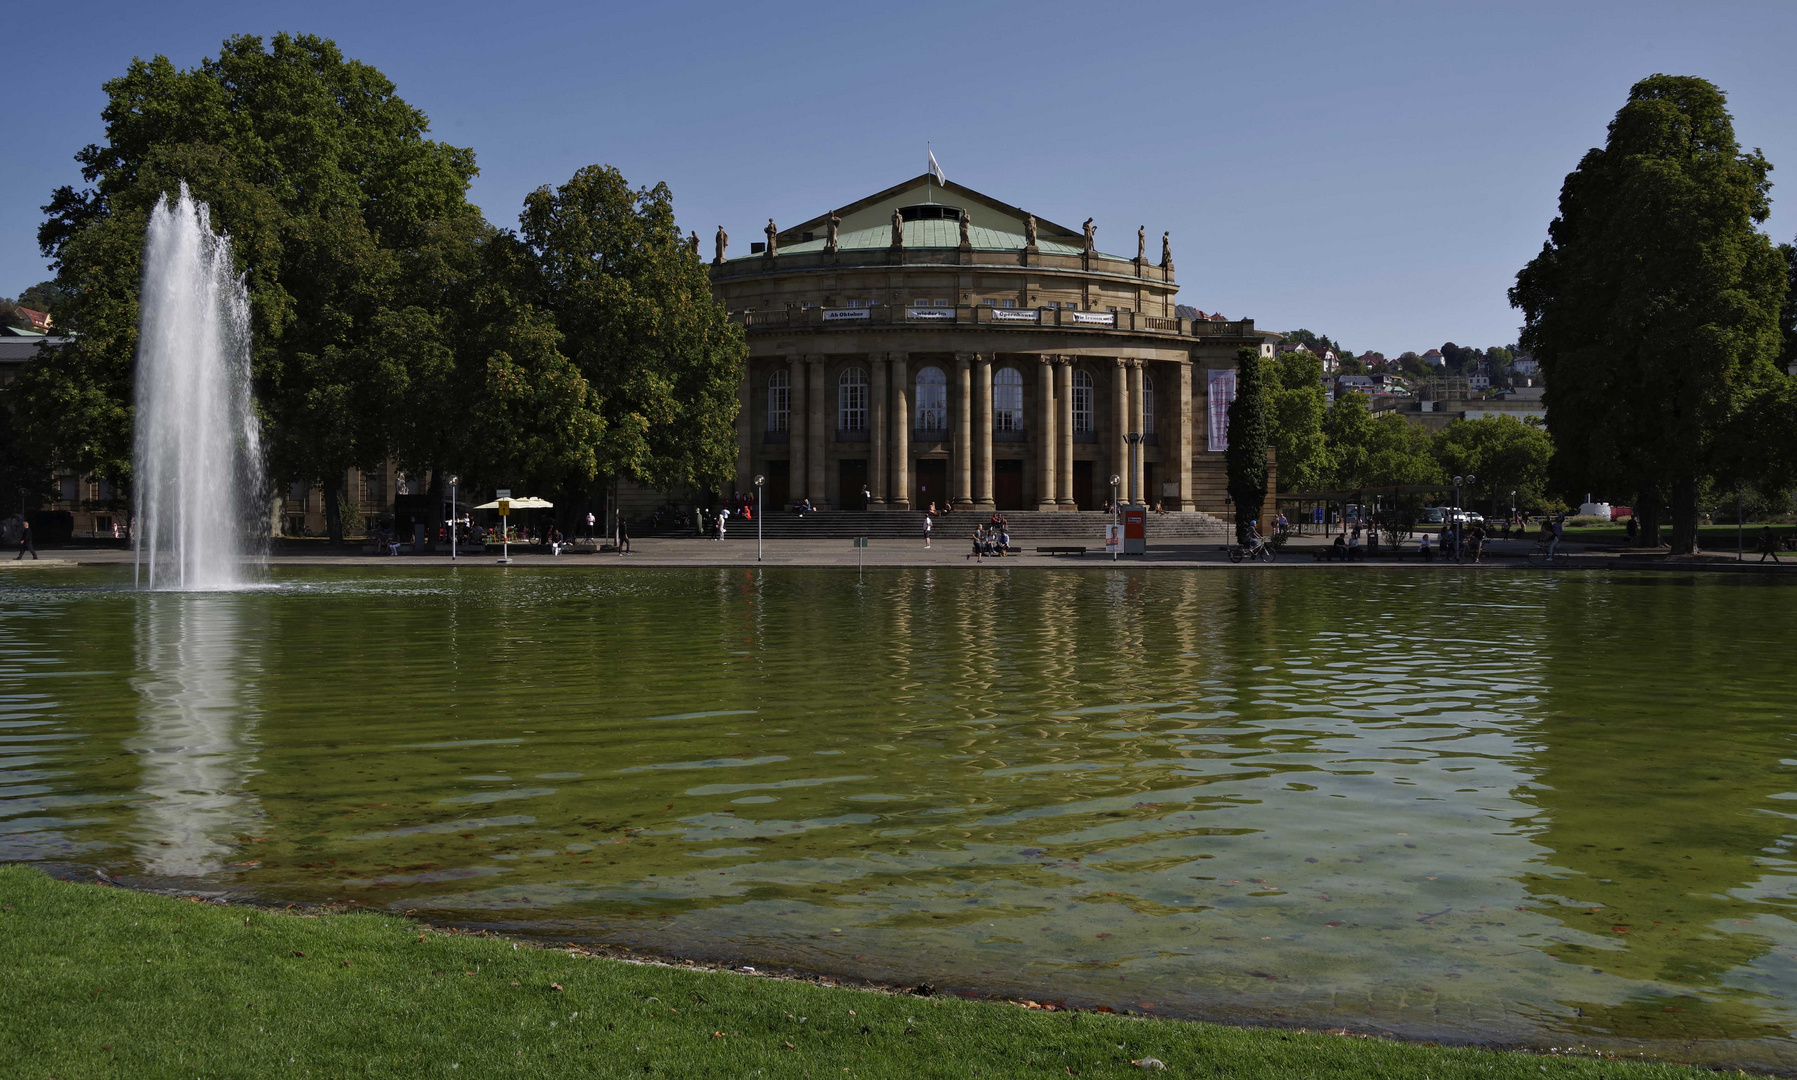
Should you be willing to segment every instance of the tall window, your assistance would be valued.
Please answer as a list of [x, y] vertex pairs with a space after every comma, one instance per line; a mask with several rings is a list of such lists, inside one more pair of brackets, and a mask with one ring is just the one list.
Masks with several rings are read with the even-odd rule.
[[1154, 391], [1152, 378], [1144, 372], [1142, 379], [1142, 387], [1141, 408], [1142, 412], [1140, 429], [1143, 434], [1154, 434], [1155, 428]]
[[916, 379], [915, 404], [915, 429], [938, 431], [947, 429], [947, 382], [945, 373], [938, 367], [931, 366], [920, 369]]
[[1072, 373], [1072, 423], [1074, 432], [1093, 432], [1093, 380], [1089, 373], [1082, 370], [1077, 370]]
[[839, 400], [839, 412], [838, 429], [842, 431], [865, 431], [868, 424], [868, 380], [866, 372], [859, 368], [849, 368], [840, 373], [838, 386]]
[[788, 371], [777, 371], [769, 376], [767, 386], [767, 404], [766, 431], [785, 431], [789, 430], [790, 408], [790, 385]]
[[1023, 429], [1023, 379], [1018, 369], [1008, 367], [998, 370], [994, 377], [994, 430], [999, 431], [1019, 431]]

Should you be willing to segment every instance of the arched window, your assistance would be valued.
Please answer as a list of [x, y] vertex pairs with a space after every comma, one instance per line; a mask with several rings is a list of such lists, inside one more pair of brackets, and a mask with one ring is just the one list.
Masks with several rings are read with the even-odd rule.
[[1077, 370], [1072, 373], [1072, 424], [1074, 433], [1093, 432], [1094, 405], [1093, 380], [1089, 373], [1082, 370]]
[[777, 432], [789, 430], [790, 406], [790, 388], [788, 371], [780, 370], [770, 375], [767, 382], [767, 400], [766, 431]]
[[938, 367], [928, 366], [919, 370], [916, 380], [915, 403], [915, 428], [919, 430], [942, 431], [947, 430], [947, 382], [945, 372]]
[[1142, 380], [1141, 408], [1142, 412], [1140, 429], [1143, 434], [1154, 434], [1155, 430], [1154, 388], [1151, 376], [1144, 373]]
[[868, 424], [868, 380], [866, 372], [859, 368], [849, 368], [840, 373], [838, 384], [839, 410], [838, 427], [840, 431], [866, 431]]
[[1018, 369], [1007, 367], [999, 370], [994, 377], [994, 431], [1023, 431], [1023, 379]]

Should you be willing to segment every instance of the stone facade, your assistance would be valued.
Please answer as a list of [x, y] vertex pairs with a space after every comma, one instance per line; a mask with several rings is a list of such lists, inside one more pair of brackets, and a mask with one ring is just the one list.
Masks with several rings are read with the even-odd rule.
[[713, 292], [747, 331], [751, 359], [739, 396], [737, 465], [725, 492], [752, 493], [752, 476], [765, 475], [767, 506], [788, 506], [807, 498], [820, 509], [924, 509], [932, 503], [976, 510], [1095, 510], [1111, 497], [1114, 474], [1122, 501], [1224, 514], [1223, 454], [1208, 452], [1208, 370], [1231, 367], [1242, 344], [1269, 355], [1279, 335], [1255, 330], [1252, 321], [1184, 320], [1173, 312], [1178, 288], [1168, 244], [1159, 263], [1104, 254], [1088, 244], [1085, 230], [1070, 230], [960, 186], [921, 177], [782, 232], [747, 255], [713, 261]]

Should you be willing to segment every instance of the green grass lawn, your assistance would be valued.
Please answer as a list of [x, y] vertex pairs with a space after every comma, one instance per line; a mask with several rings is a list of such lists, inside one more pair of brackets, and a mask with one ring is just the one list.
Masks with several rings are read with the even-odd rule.
[[[52, 879], [31, 867], [0, 866], [0, 1076], [11, 1077], [863, 1077], [1431, 1077], [1689, 1077], [1684, 1067], [1419, 1046], [1388, 1041], [1017, 1007], [1009, 1004], [882, 994], [730, 973], [634, 964], [480, 936], [439, 933], [398, 918], [364, 913], [311, 915], [196, 902]], [[1165, 1063], [1165, 1071], [1131, 1064], [1150, 1057]]]
[[[1620, 522], [1607, 525], [1576, 525], [1569, 522], [1566, 531], [1566, 541], [1576, 543], [1596, 543], [1621, 545], [1627, 543], [1626, 526]], [[1736, 526], [1732, 525], [1701, 525], [1698, 530], [1699, 544], [1702, 550], [1716, 552], [1734, 552], [1736, 544]], [[1757, 543], [1762, 524], [1747, 524], [1743, 533], [1745, 549], [1757, 558]], [[1774, 533], [1784, 537], [1797, 532], [1797, 525], [1785, 524], [1772, 524]], [[1539, 525], [1530, 528], [1530, 537], [1537, 536]], [[1662, 540], [1669, 537], [1670, 529], [1662, 529]], [[1780, 552], [1783, 558], [1797, 554]]]

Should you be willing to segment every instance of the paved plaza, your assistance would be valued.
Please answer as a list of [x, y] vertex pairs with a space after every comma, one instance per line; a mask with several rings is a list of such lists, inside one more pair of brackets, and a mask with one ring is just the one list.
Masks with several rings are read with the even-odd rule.
[[[778, 539], [762, 544], [761, 566], [904, 568], [916, 567], [1098, 569], [1138, 567], [1242, 569], [1229, 561], [1226, 547], [1216, 541], [1153, 545], [1146, 555], [1111, 557], [1097, 538], [1089, 542], [1084, 555], [1038, 553], [1033, 544], [1006, 558], [969, 558], [970, 540], [938, 535], [927, 549], [920, 539], [872, 539], [860, 550], [848, 539]], [[652, 537], [634, 540], [627, 556], [607, 551], [552, 555], [537, 545], [513, 545], [509, 553], [514, 567], [638, 566], [661, 567], [733, 567], [757, 565], [756, 542], [752, 534], [719, 541], [687, 537]], [[1313, 556], [1329, 542], [1319, 537], [1293, 537], [1278, 554], [1272, 569], [1352, 572], [1367, 567], [1387, 567], [1419, 571], [1455, 572], [1480, 568], [1547, 572], [1550, 568], [1529, 561], [1534, 540], [1490, 540], [1482, 563], [1424, 562], [1408, 544], [1403, 557], [1349, 562], [1319, 561]], [[1760, 562], [1751, 550], [1741, 562], [1722, 550], [1680, 560], [1569, 544], [1567, 565], [1550, 569], [1664, 569], [1778, 573], [1797, 573], [1797, 556], [1786, 555], [1784, 563]], [[342, 552], [277, 550], [267, 561], [276, 566], [357, 565], [380, 566], [443, 566], [451, 561], [447, 554], [375, 556], [353, 543]], [[131, 564], [132, 551], [119, 547], [69, 548], [47, 551], [39, 562], [0, 560], [0, 566], [11, 568]], [[499, 566], [499, 548], [480, 553], [461, 552], [456, 562], [470, 566]]]

